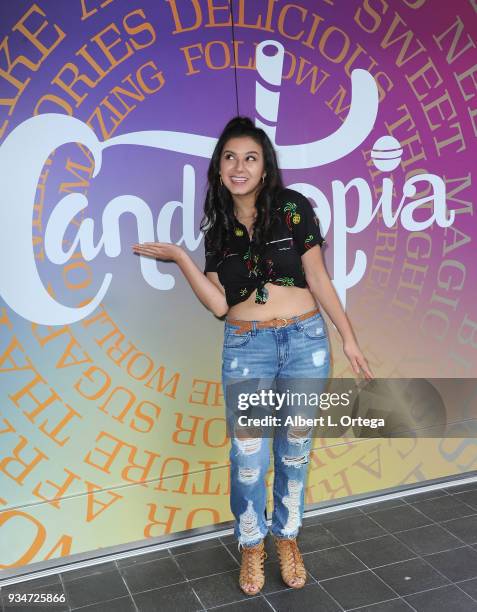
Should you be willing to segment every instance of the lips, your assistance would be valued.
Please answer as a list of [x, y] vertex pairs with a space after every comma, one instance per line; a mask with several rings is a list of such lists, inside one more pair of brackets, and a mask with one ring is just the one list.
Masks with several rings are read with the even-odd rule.
[[232, 182], [239, 184], [246, 182], [248, 179], [245, 177], [230, 177]]

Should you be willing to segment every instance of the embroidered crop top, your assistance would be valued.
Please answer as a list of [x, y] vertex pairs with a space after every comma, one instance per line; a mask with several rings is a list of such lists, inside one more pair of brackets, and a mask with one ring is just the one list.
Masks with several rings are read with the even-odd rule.
[[268, 291], [264, 284], [269, 282], [276, 285], [306, 288], [307, 284], [301, 260], [301, 256], [314, 245], [322, 246], [325, 241], [320, 233], [319, 222], [312, 206], [306, 197], [297, 191], [286, 188], [280, 194], [277, 204], [279, 212], [279, 222], [274, 230], [273, 240], [268, 241], [262, 254], [251, 257], [251, 242], [246, 227], [236, 219], [233, 235], [229, 237], [227, 246], [221, 252], [209, 251], [207, 235], [205, 237], [205, 254], [206, 260], [204, 272], [217, 272], [219, 279], [225, 290], [226, 301], [229, 307], [246, 300], [256, 288], [255, 304], [266, 304], [268, 297]]

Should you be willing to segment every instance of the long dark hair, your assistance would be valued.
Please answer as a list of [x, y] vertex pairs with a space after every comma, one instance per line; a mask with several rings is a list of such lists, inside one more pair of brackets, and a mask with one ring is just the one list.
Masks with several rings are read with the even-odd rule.
[[208, 169], [208, 186], [204, 206], [204, 214], [199, 227], [205, 233], [206, 251], [220, 251], [226, 246], [229, 233], [236, 225], [232, 195], [227, 188], [221, 184], [219, 175], [221, 157], [224, 146], [228, 140], [234, 137], [249, 136], [262, 147], [264, 159], [264, 170], [266, 174], [264, 181], [261, 185], [256, 202], [257, 215], [254, 227], [252, 250], [257, 253], [261, 252], [270, 235], [275, 221], [278, 215], [276, 208], [276, 197], [284, 187], [274, 148], [269, 138], [264, 130], [255, 126], [249, 117], [241, 116], [236, 116], [227, 123], [220, 136], [215, 147]]

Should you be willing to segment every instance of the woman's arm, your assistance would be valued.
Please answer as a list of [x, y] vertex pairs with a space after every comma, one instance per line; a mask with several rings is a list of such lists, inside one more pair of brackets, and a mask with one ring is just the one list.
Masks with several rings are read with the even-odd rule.
[[314, 298], [324, 309], [338, 330], [342, 338], [344, 352], [350, 361], [354, 371], [359, 375], [361, 367], [367, 378], [374, 378], [369, 366], [358, 345], [354, 332], [325, 267], [320, 246], [314, 246], [302, 255], [302, 262], [307, 283]]
[[305, 253], [302, 257], [302, 261], [308, 286], [314, 297], [324, 309], [338, 330], [342, 338], [343, 342], [350, 340], [356, 341], [350, 322], [342, 306], [338, 296], [325, 267], [320, 247], [314, 247]]
[[213, 281], [208, 278], [209, 273], [205, 276], [188, 254], [181, 249], [181, 256], [176, 260], [181, 270], [188, 281], [192, 289], [201, 302], [217, 317], [223, 317], [229, 309], [224, 294]]
[[228, 306], [224, 294], [214, 282], [205, 276], [186, 252], [179, 246], [167, 243], [143, 243], [133, 245], [133, 251], [141, 255], [145, 255], [164, 260], [168, 260], [176, 262], [198, 298], [215, 316], [220, 317], [224, 316], [228, 310]]

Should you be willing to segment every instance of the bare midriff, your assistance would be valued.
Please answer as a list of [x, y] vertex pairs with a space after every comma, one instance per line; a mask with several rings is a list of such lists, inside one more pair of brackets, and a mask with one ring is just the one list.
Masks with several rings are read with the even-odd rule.
[[262, 321], [266, 321], [277, 318], [289, 318], [303, 314], [316, 308], [317, 304], [309, 288], [287, 287], [267, 283], [265, 286], [269, 293], [267, 301], [263, 304], [255, 304], [256, 290], [248, 298], [248, 299], [233, 306], [227, 311], [226, 320]]

